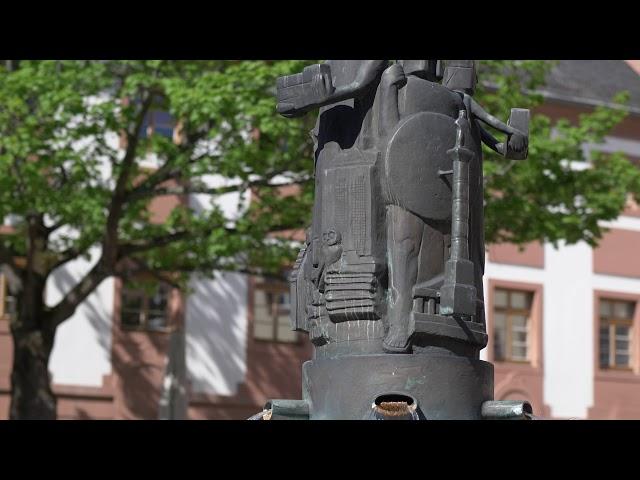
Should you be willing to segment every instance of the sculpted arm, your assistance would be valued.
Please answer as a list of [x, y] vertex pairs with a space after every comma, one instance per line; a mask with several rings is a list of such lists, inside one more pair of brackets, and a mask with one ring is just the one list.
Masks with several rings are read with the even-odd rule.
[[481, 126], [478, 126], [480, 132], [481, 140], [483, 143], [496, 152], [504, 156], [504, 143], [500, 143], [491, 133], [486, 130]]
[[[520, 112], [526, 112], [526, 119], [521, 127], [526, 131], [521, 130], [503, 122], [489, 114], [474, 100], [470, 98], [471, 113], [477, 118], [486, 124], [508, 135], [508, 142], [500, 143], [486, 130], [478, 124], [482, 142], [498, 153], [508, 158], [512, 159], [521, 160], [527, 157], [528, 147], [528, 111], [524, 110], [520, 110]], [[513, 111], [518, 109], [512, 109], [512, 117], [514, 116]], [[509, 119], [511, 124], [512, 118]]]
[[486, 124], [506, 134], [511, 135], [518, 133], [522, 133], [493, 116], [484, 110], [475, 100], [471, 99], [472, 114], [477, 118], [482, 121]]
[[322, 106], [331, 103], [336, 103], [351, 98], [359, 97], [372, 83], [377, 77], [384, 70], [388, 64], [388, 60], [363, 60], [359, 68], [355, 80], [349, 84], [337, 88], [330, 97], [326, 99]]
[[277, 82], [277, 112], [286, 117], [295, 117], [300, 116], [313, 109], [359, 96], [367, 89], [387, 65], [389, 61], [383, 60], [362, 60], [359, 65], [355, 79], [349, 84], [341, 85], [336, 88], [330, 67], [327, 63], [312, 65], [305, 68], [302, 73], [280, 77]]

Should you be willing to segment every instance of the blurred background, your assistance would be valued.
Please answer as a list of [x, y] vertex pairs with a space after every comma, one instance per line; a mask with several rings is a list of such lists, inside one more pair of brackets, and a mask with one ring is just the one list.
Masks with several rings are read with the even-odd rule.
[[[301, 364], [312, 356], [311, 347], [305, 336], [290, 330], [288, 274], [309, 223], [313, 198], [313, 113], [296, 120], [285, 120], [275, 113], [275, 79], [318, 61], [2, 61], [0, 65], [0, 419], [244, 419], [261, 410], [267, 398], [301, 398]], [[480, 357], [495, 364], [495, 399], [528, 399], [537, 415], [549, 418], [612, 419], [640, 418], [640, 183], [640, 60], [480, 61], [477, 100], [492, 114], [506, 121], [511, 107], [531, 108], [529, 159], [521, 162], [506, 160], [486, 149], [484, 163], [486, 235], [485, 296], [489, 342]]]

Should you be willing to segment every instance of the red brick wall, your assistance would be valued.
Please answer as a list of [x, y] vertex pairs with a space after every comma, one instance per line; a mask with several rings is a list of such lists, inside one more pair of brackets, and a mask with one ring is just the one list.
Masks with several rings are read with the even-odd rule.
[[610, 229], [603, 237], [598, 247], [593, 250], [593, 268], [595, 273], [633, 277], [640, 277], [640, 256], [637, 251], [640, 247], [640, 232], [620, 229]]

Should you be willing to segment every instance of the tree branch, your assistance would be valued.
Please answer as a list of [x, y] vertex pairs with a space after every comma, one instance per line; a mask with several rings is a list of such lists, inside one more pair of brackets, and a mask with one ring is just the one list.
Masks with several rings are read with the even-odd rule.
[[173, 287], [177, 289], [181, 289], [181, 286], [171, 278], [165, 275], [166, 272], [160, 272], [153, 269], [146, 264], [143, 260], [136, 258], [129, 257], [129, 260], [136, 265], [137, 268], [131, 268], [124, 271], [117, 276], [127, 279], [133, 277], [135, 274], [143, 272], [149, 274], [161, 282], [166, 283]]
[[[101, 259], [97, 263], [76, 286], [72, 288], [56, 306], [49, 310], [48, 320], [50, 328], [54, 329], [73, 314], [79, 304], [91, 294], [104, 279], [113, 274], [116, 264], [118, 252], [118, 226], [122, 212], [122, 208], [127, 184], [130, 178], [136, 156], [139, 140], [138, 133], [154, 98], [149, 93], [143, 101], [142, 106], [134, 123], [133, 129], [126, 132], [127, 138], [127, 146], [125, 155], [120, 165], [121, 169], [110, 203]], [[67, 257], [77, 253], [71, 249], [67, 253]]]
[[185, 231], [181, 231], [169, 235], [152, 238], [143, 243], [135, 243], [121, 244], [119, 250], [119, 259], [123, 259], [137, 253], [139, 253], [161, 247], [189, 237], [189, 236], [193, 235], [193, 232]]
[[278, 188], [299, 185], [303, 182], [286, 183], [282, 184], [271, 184], [269, 179], [262, 179], [254, 181], [240, 183], [235, 185], [220, 187], [209, 187], [205, 185], [193, 185], [177, 187], [154, 188], [144, 189], [136, 189], [127, 195], [127, 202], [148, 198], [162, 196], [175, 195], [179, 196], [193, 194], [221, 195], [260, 186]]
[[48, 320], [51, 328], [55, 329], [65, 320], [72, 316], [79, 304], [83, 301], [98, 287], [101, 282], [113, 273], [111, 269], [106, 269], [100, 260], [84, 277], [77, 285], [70, 290], [58, 304], [49, 310]]
[[102, 258], [113, 267], [117, 258], [118, 225], [122, 214], [127, 182], [128, 183], [136, 156], [139, 139], [138, 133], [141, 127], [145, 117], [152, 103], [153, 96], [149, 93], [143, 101], [142, 106], [134, 125], [133, 131], [126, 131], [127, 143], [126, 152], [121, 164], [121, 171], [116, 184], [109, 208], [109, 212], [106, 224], [106, 231], [103, 246]]
[[53, 271], [62, 265], [78, 257], [84, 253], [91, 248], [91, 245], [87, 246], [87, 247], [80, 249], [73, 247], [71, 247], [62, 252], [58, 254], [58, 259], [54, 262], [50, 268], [51, 273]]
[[[169, 157], [163, 165], [137, 185], [137, 186], [125, 194], [126, 198], [143, 190], [151, 190], [158, 185], [163, 182], [170, 179], [176, 178], [182, 175], [183, 171], [181, 168], [173, 168], [177, 155]], [[206, 137], [207, 131], [201, 132], [193, 132], [186, 135], [186, 141], [176, 147], [183, 154], [187, 154], [192, 151], [195, 144], [198, 141]], [[189, 164], [196, 163], [200, 158], [193, 158], [188, 161]]]

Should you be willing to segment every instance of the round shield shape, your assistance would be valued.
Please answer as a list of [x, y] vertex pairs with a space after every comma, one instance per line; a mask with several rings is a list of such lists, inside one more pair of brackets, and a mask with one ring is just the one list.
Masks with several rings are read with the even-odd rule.
[[430, 112], [420, 112], [401, 120], [396, 130], [390, 137], [384, 159], [386, 185], [390, 203], [397, 205], [426, 220], [445, 220], [451, 217], [451, 185], [452, 175], [446, 173], [452, 170], [452, 161], [446, 152], [455, 145], [456, 129], [454, 119], [438, 113]]

